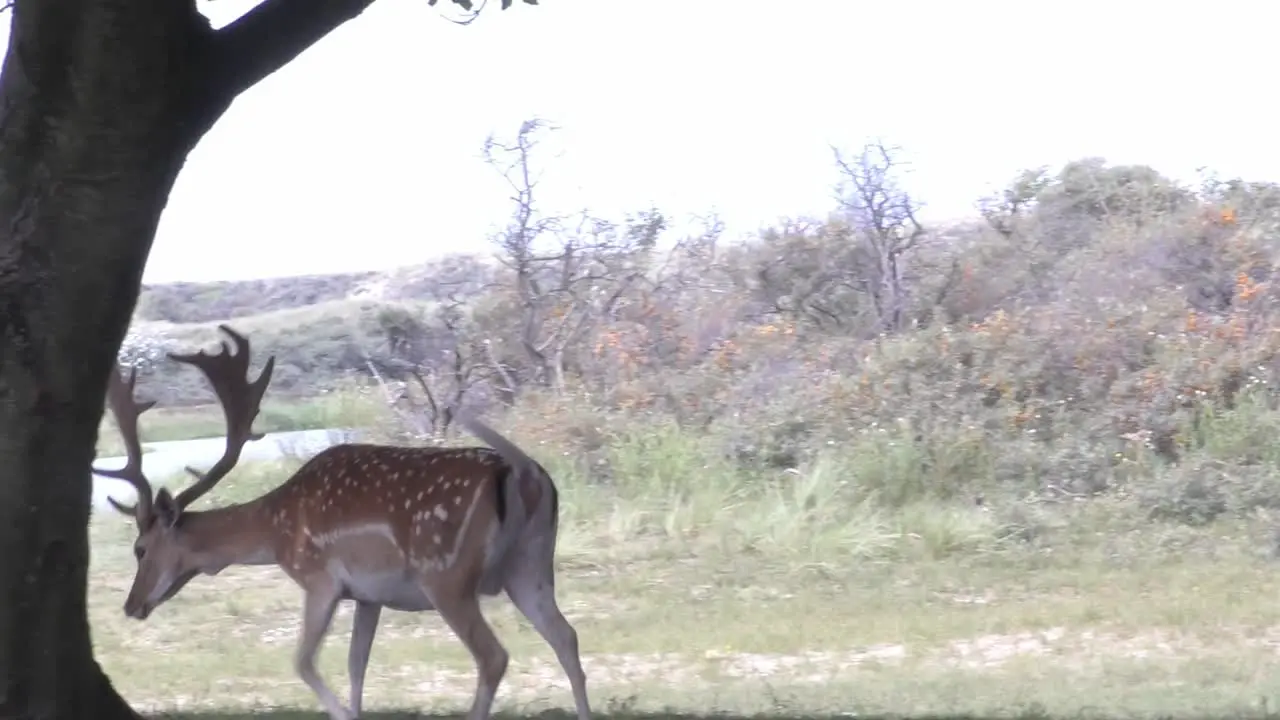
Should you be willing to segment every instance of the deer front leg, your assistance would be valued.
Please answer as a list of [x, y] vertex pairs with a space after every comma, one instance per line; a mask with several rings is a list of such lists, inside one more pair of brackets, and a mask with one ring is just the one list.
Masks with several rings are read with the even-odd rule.
[[348, 666], [351, 689], [350, 701], [351, 709], [355, 716], [359, 717], [362, 711], [362, 701], [363, 685], [382, 606], [375, 603], [356, 601], [348, 658]]
[[305, 597], [301, 631], [295, 657], [295, 669], [299, 676], [312, 690], [326, 710], [332, 720], [356, 720], [354, 713], [342, 705], [336, 696], [323, 681], [315, 667], [315, 657], [320, 644], [327, 632], [340, 597], [340, 590], [337, 582], [330, 578], [325, 577], [304, 585]]

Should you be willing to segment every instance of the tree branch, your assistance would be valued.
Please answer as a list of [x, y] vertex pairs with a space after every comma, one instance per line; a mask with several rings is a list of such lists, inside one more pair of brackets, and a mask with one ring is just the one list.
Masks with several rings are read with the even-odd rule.
[[242, 16], [216, 33], [214, 50], [216, 57], [213, 68], [215, 89], [228, 101], [281, 68], [339, 26], [357, 16], [372, 4], [373, 0], [265, 0]]
[[[214, 90], [228, 103], [238, 95], [281, 68], [339, 26], [356, 17], [372, 4], [374, 0], [265, 0], [215, 34]], [[471, 0], [452, 0], [467, 10], [471, 9]], [[512, 0], [502, 0], [501, 6], [504, 10], [512, 4]], [[537, 0], [523, 0], [526, 4], [537, 5]], [[0, 0], [7, 5], [13, 0]]]

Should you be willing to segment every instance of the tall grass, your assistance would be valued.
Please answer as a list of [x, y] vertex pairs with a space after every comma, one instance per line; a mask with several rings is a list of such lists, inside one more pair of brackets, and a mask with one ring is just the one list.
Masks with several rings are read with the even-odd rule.
[[[1249, 389], [1229, 408], [1201, 408], [1181, 440], [1183, 455], [1174, 463], [1141, 443], [1106, 457], [1063, 430], [1052, 444], [1030, 440], [1019, 443], [973, 426], [915, 435], [902, 427], [872, 427], [849, 432], [843, 441], [817, 444], [792, 467], [743, 459], [726, 451], [726, 439], [715, 431], [691, 431], [668, 417], [590, 413], [570, 403], [541, 404], [539, 423], [524, 423], [520, 412], [494, 421], [549, 468], [562, 491], [564, 526], [560, 552], [567, 562], [588, 563], [651, 555], [656, 549], [669, 556], [706, 554], [767, 556], [794, 568], [830, 569], [858, 560], [929, 559], [997, 553], [1034, 543], [1079, 502], [1104, 503], [1108, 513], [1120, 512], [1135, 521], [1201, 526], [1223, 517], [1245, 517], [1280, 509], [1280, 453], [1271, 441], [1280, 427], [1280, 414], [1268, 393]], [[304, 404], [272, 407], [258, 426], [268, 430], [314, 427], [367, 427], [393, 436], [394, 415], [370, 394], [345, 390]], [[306, 457], [240, 469], [216, 495], [223, 499], [259, 492], [280, 481]], [[1109, 479], [1093, 494], [1053, 492], [1068, 476], [1102, 472]], [[198, 426], [167, 417], [167, 434]], [[471, 443], [470, 437], [456, 437], [451, 443]]]
[[[903, 462], [903, 452], [876, 441], [871, 447], [889, 448], [880, 454], [862, 453], [863, 445], [824, 452], [800, 467], [787, 469], [747, 468], [715, 452], [713, 439], [684, 431], [663, 420], [610, 437], [602, 452], [602, 462], [592, 463], [575, 453], [521, 441], [549, 470], [562, 493], [560, 559], [570, 564], [617, 563], [658, 554], [668, 558], [751, 555], [791, 568], [834, 569], [855, 561], [914, 556], [936, 559], [956, 553], [995, 550], [1011, 536], [990, 514], [972, 505], [932, 495], [918, 465]], [[303, 457], [275, 463], [250, 463], [237, 470], [217, 492], [216, 504], [250, 499], [283, 481], [304, 461]]]

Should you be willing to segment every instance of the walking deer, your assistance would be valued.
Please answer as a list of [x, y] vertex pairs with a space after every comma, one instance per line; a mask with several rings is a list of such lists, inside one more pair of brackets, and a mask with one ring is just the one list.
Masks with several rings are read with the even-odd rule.
[[[381, 611], [385, 607], [407, 612], [437, 611], [473, 656], [479, 674], [469, 720], [486, 719], [510, 657], [480, 612], [480, 596], [505, 592], [554, 651], [569, 680], [579, 720], [591, 719], [576, 632], [560, 611], [554, 596], [554, 555], [558, 525], [558, 493], [547, 470], [500, 434], [472, 417], [458, 421], [492, 448], [413, 448], [364, 444], [339, 444], [316, 455], [278, 487], [249, 502], [203, 511], [186, 509], [233, 470], [246, 443], [263, 437], [251, 429], [275, 364], [272, 356], [256, 380], [248, 381], [249, 340], [223, 325], [237, 349], [233, 354], [224, 341], [220, 353], [169, 354], [169, 359], [197, 367], [206, 376], [224, 411], [227, 429], [225, 452], [207, 473], [187, 468], [196, 481], [175, 496], [163, 487], [155, 491], [143, 472], [137, 417], [155, 404], [135, 401], [136, 370], [125, 379], [113, 371], [107, 399], [128, 454], [123, 469], [94, 471], [132, 484], [138, 499], [132, 507], [110, 499], [116, 510], [135, 518], [137, 571], [123, 608], [127, 616], [143, 621], [198, 574], [214, 575], [231, 565], [277, 565], [302, 588], [305, 597], [294, 668], [334, 720], [352, 720], [360, 715], [365, 674]], [[349, 651], [350, 707], [345, 707], [318, 674], [313, 661], [341, 600], [354, 600], [355, 610]]]

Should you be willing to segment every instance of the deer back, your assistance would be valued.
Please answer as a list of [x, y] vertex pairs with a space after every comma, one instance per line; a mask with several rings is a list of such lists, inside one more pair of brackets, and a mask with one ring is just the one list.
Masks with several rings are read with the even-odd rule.
[[298, 577], [336, 570], [352, 583], [355, 575], [393, 574], [405, 568], [440, 573], [476, 574], [488, 595], [499, 591], [491, 580], [530, 519], [529, 509], [545, 504], [545, 487], [506, 460], [497, 450], [486, 448], [409, 448], [353, 443], [331, 447], [311, 458], [289, 480], [262, 499], [280, 543], [276, 553], [286, 571]]

